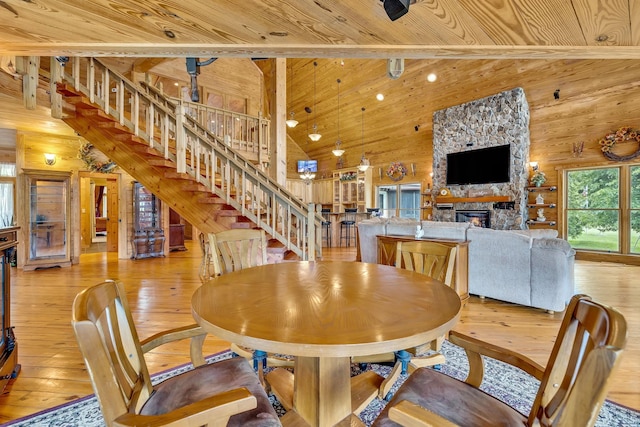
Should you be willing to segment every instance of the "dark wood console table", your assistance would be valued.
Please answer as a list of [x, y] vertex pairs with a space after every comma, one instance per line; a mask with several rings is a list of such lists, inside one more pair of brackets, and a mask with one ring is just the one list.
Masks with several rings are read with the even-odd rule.
[[10, 263], [13, 258], [17, 244], [17, 231], [20, 227], [0, 228], [0, 263], [2, 271], [2, 286], [0, 294], [1, 316], [2, 329], [0, 337], [0, 392], [3, 392], [9, 381], [17, 376], [20, 366], [17, 362], [17, 345], [11, 324], [10, 316], [11, 312], [11, 286], [10, 282], [11, 276], [11, 267]]
[[395, 266], [396, 252], [396, 244], [400, 241], [414, 241], [419, 240], [430, 241], [456, 247], [456, 263], [453, 280], [453, 289], [457, 292], [460, 297], [462, 303], [464, 306], [469, 298], [468, 287], [468, 241], [460, 240], [435, 239], [425, 238], [417, 239], [411, 236], [405, 235], [377, 235], [377, 240], [378, 256], [377, 260], [379, 264]]

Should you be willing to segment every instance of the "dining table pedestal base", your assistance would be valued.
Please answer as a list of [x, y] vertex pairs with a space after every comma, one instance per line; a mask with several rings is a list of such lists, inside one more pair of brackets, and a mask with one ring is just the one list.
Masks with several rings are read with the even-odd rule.
[[288, 416], [282, 417], [283, 425], [305, 425], [322, 427], [340, 425], [360, 425], [357, 416], [376, 396], [384, 378], [374, 372], [369, 371], [354, 377], [350, 377], [351, 367], [351, 357], [303, 357], [297, 356], [295, 362], [294, 370], [295, 375], [283, 368], [278, 368], [267, 374], [266, 378], [274, 394], [286, 410], [294, 412]]

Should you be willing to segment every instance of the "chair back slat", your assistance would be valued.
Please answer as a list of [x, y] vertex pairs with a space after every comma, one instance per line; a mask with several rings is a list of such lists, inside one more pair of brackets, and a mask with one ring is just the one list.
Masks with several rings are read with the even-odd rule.
[[547, 364], [547, 368], [544, 375], [529, 418], [529, 424], [533, 425], [537, 421], [542, 425], [557, 426], [594, 425], [600, 408], [605, 398], [608, 380], [618, 364], [620, 354], [626, 343], [627, 328], [625, 319], [617, 310], [592, 301], [589, 296], [579, 295], [573, 297], [567, 308], [559, 333]]
[[123, 285], [113, 281], [106, 281], [98, 285], [85, 289], [75, 297], [73, 306], [72, 325], [106, 422], [110, 425], [111, 421], [124, 413], [131, 412], [137, 413], [152, 391], [152, 386], [139, 341], [128, 306]]
[[214, 275], [220, 275], [247, 268], [265, 264], [267, 263], [266, 235], [263, 229], [233, 229], [215, 233], [209, 233], [208, 237], [209, 243], [209, 251], [211, 255]]
[[441, 281], [451, 287], [453, 280], [453, 274], [455, 266], [455, 260], [456, 248], [445, 245], [440, 243], [428, 241], [412, 241], [408, 242], [397, 242], [396, 253], [396, 267], [418, 272], [426, 275], [434, 279]]

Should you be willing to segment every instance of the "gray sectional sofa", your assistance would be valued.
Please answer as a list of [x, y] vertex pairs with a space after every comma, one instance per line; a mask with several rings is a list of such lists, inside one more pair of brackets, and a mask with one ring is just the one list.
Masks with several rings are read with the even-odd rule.
[[358, 227], [359, 249], [362, 262], [377, 262], [377, 246], [376, 235], [415, 235], [417, 224], [425, 231], [422, 238], [468, 240], [469, 244], [468, 287], [471, 294], [543, 309], [550, 311], [562, 311], [574, 293], [574, 269], [575, 251], [566, 240], [557, 238], [557, 231], [549, 229], [521, 230], [498, 230], [476, 227], [468, 223], [426, 221], [398, 218], [373, 218], [359, 222]]

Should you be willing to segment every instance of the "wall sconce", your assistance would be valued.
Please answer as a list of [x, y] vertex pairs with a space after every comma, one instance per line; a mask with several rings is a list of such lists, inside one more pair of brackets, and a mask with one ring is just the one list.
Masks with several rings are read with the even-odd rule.
[[416, 168], [415, 163], [411, 163], [410, 165], [413, 177], [414, 176], [416, 175]]
[[539, 165], [538, 167], [538, 162], [533, 161], [529, 163], [529, 164], [534, 172], [538, 171]]
[[55, 164], [56, 162], [56, 158], [55, 154], [47, 153], [45, 153], [44, 156], [46, 165], [51, 166]]

